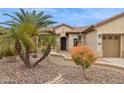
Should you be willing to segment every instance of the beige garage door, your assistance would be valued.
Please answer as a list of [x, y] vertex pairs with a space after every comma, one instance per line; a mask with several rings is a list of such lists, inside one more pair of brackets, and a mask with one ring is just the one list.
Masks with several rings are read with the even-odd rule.
[[103, 56], [106, 57], [120, 57], [120, 36], [118, 35], [103, 35], [102, 39], [103, 41], [102, 48], [103, 46]]

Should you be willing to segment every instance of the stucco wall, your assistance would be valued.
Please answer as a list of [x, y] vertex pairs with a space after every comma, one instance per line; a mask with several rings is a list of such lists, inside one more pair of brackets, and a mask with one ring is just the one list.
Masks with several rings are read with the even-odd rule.
[[[66, 37], [66, 50], [69, 50], [69, 44], [70, 40], [69, 42], [69, 37], [67, 37], [65, 32], [72, 30], [73, 29], [67, 26], [60, 26], [61, 27], [57, 27], [55, 30], [56, 33], [59, 34], [61, 34], [57, 37], [58, 47], [59, 51], [60, 49], [61, 45], [60, 41], [61, 39], [61, 37]], [[71, 38], [70, 39], [71, 41]]]
[[68, 52], [69, 50], [69, 37], [66, 37], [66, 42], [67, 40], [66, 44], [66, 48]]
[[85, 37], [83, 36], [81, 36], [81, 44], [84, 45], [85, 43]]
[[[101, 26], [97, 27], [96, 28], [97, 32], [97, 51], [102, 55], [103, 55], [102, 44], [102, 38], [98, 38], [99, 33], [100, 35], [105, 34], [119, 34], [120, 35], [124, 34], [124, 17], [120, 17], [120, 18], [113, 20], [112, 21], [105, 24]], [[124, 46], [123, 44], [121, 44], [120, 50], [121, 56], [122, 54], [122, 50], [124, 50], [124, 49], [122, 49]], [[123, 42], [120, 42], [123, 43], [124, 41], [124, 40], [123, 38]], [[101, 45], [98, 44], [99, 43], [101, 43]], [[123, 45], [123, 47], [121, 46]]]
[[58, 35], [59, 34], [72, 30], [70, 27], [65, 26], [61, 26], [57, 28], [56, 27], [55, 31]]
[[124, 33], [124, 17], [120, 17], [120, 18], [114, 20], [103, 25], [96, 28], [96, 30], [100, 33], [105, 34], [103, 33], [107, 34], [111, 34], [118, 33], [118, 34], [120, 33]]
[[97, 50], [97, 32], [95, 31], [91, 31], [93, 32], [88, 32], [90, 33], [86, 34], [86, 38], [85, 43], [87, 45], [92, 49], [95, 51]]
[[74, 47], [74, 38], [78, 38], [78, 35], [80, 34], [69, 34], [68, 41], [68, 50], [69, 50]]
[[121, 57], [124, 57], [124, 35], [121, 35], [121, 54], [122, 52]]
[[67, 40], [69, 40], [68, 45], [68, 49], [69, 51], [72, 47], [73, 49], [74, 44], [73, 43], [73, 34], [69, 34], [69, 39]]

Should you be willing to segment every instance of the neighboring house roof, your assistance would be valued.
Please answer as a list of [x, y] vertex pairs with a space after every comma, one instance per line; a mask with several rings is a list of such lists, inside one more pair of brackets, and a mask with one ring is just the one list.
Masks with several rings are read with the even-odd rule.
[[80, 27], [76, 27], [72, 30], [71, 30], [66, 33], [84, 33], [89, 31], [95, 27], [92, 25], [87, 25], [89, 26]]
[[74, 28], [66, 24], [61, 24], [56, 26], [55, 25], [54, 29], [58, 28], [62, 26], [66, 26], [72, 29]]
[[95, 24], [93, 25], [96, 27], [102, 26], [103, 25], [114, 20], [124, 16], [124, 12], [122, 12], [118, 14], [109, 18]]

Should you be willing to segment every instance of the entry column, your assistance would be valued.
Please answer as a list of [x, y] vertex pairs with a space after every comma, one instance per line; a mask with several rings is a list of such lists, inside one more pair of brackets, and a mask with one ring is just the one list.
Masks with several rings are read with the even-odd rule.
[[120, 48], [120, 56], [123, 57], [124, 57], [124, 35], [121, 35], [120, 40], [120, 45], [121, 43]]

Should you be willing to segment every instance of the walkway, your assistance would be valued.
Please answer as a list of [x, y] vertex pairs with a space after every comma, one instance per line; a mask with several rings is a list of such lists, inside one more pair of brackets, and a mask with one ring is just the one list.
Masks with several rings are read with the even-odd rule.
[[[75, 66], [75, 65], [70, 56], [68, 52], [64, 51], [60, 51], [60, 52], [55, 53], [57, 52], [51, 52], [51, 58], [50, 58], [53, 63], [64, 66]], [[96, 62], [95, 63], [95, 64], [100, 65], [106, 65], [115, 67], [124, 69], [124, 58], [98, 58]]]

